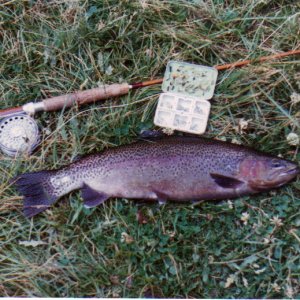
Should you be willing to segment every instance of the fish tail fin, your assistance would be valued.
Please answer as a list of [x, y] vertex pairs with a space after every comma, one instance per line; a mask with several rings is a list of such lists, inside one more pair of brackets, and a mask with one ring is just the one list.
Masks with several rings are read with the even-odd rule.
[[25, 216], [29, 218], [34, 216], [50, 207], [59, 197], [55, 192], [54, 188], [51, 184], [50, 179], [55, 171], [40, 171], [38, 172], [26, 173], [19, 176], [14, 179], [13, 182], [19, 192], [24, 196], [23, 205], [23, 211]]

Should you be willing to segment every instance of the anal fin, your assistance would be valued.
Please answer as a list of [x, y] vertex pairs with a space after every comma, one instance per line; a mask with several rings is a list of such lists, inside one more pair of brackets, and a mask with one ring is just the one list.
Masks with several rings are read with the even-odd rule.
[[102, 203], [108, 199], [110, 197], [107, 194], [96, 191], [86, 184], [84, 184], [84, 185], [81, 189], [82, 197], [84, 201], [84, 206], [88, 208], [91, 208], [96, 206]]

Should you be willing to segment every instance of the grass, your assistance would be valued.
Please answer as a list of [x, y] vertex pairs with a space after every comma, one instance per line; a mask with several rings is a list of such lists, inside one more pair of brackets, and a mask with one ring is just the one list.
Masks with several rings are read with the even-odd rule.
[[[51, 209], [32, 220], [25, 219], [22, 214], [22, 199], [9, 184], [10, 179], [17, 174], [28, 171], [57, 168], [69, 162], [78, 155], [96, 151], [133, 141], [142, 129], [154, 129], [153, 116], [160, 87], [156, 86], [135, 91], [121, 98], [79, 109], [75, 108], [63, 113], [41, 114], [38, 119], [42, 132], [42, 144], [31, 157], [14, 159], [1, 155], [0, 194], [0, 296], [91, 297], [140, 297], [267, 298], [300, 298], [300, 193], [299, 180], [277, 191], [253, 197], [246, 197], [230, 202], [174, 205], [170, 204], [160, 207], [155, 204], [138, 205], [125, 199], [113, 199], [92, 210], [84, 210], [79, 193], [71, 193]], [[147, 1], [90, 0], [86, 1], [33, 1], [9, 0], [0, 2], [0, 108], [23, 104], [29, 101], [94, 87], [101, 83], [134, 82], [162, 76], [167, 62], [172, 59], [212, 66], [299, 48], [299, 3], [295, 1]], [[299, 57], [290, 57], [282, 60], [256, 64], [239, 69], [220, 72], [206, 136], [232, 140], [275, 154], [300, 161], [298, 148], [287, 143], [286, 136], [291, 132], [299, 133], [299, 103], [293, 103], [290, 97], [292, 93], [299, 93]], [[239, 129], [240, 119], [248, 120], [248, 126], [243, 132]]]

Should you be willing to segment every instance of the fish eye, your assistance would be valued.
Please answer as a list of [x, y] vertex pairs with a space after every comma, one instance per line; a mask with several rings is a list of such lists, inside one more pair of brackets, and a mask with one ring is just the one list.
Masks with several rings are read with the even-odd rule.
[[281, 162], [277, 160], [273, 160], [271, 163], [272, 167], [275, 168], [280, 168], [285, 166], [281, 163]]

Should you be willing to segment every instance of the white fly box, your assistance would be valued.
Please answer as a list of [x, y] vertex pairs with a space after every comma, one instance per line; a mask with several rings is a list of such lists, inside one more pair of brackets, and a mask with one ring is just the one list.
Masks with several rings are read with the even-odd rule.
[[167, 66], [162, 86], [163, 93], [160, 95], [154, 119], [154, 124], [158, 126], [191, 133], [198, 134], [204, 133], [207, 125], [210, 109], [210, 104], [207, 100], [212, 98], [216, 83], [218, 72], [215, 68], [175, 61], [170, 61]]

